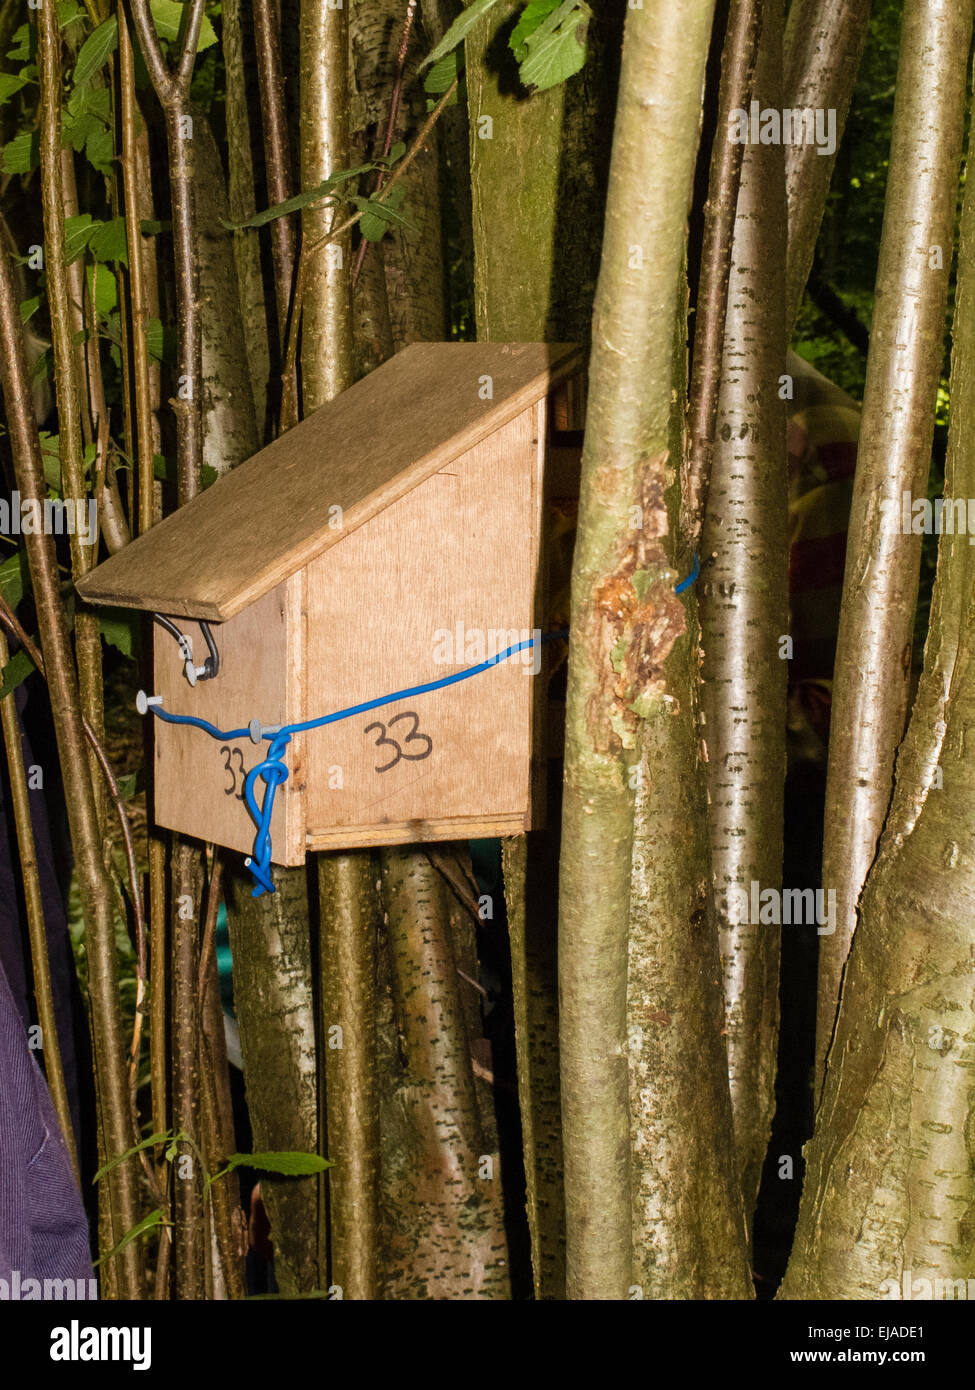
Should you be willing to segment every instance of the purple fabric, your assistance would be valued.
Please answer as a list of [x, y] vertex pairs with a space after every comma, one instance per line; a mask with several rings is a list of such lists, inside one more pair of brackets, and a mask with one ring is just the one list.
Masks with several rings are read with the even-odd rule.
[[23, 1024], [4, 974], [0, 966], [0, 1277], [9, 1285], [15, 1274], [18, 1279], [91, 1279], [92, 1273], [86, 1217], [48, 1089], [28, 1043]]

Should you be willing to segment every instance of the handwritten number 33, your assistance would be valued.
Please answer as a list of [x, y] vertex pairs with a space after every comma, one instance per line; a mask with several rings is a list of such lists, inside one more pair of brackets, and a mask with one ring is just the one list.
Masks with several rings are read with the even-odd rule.
[[[401, 760], [421, 760], [427, 758], [432, 753], [432, 740], [426, 734], [418, 733], [418, 717], [413, 711], [406, 711], [397, 715], [389, 721], [388, 725], [378, 721], [372, 723], [363, 731], [366, 735], [378, 729], [379, 735], [375, 747], [387, 746], [395, 750], [395, 754], [389, 762], [376, 766], [375, 771], [381, 773], [391, 770]], [[403, 747], [397, 740], [387, 736], [387, 731], [402, 720], [412, 719], [412, 728], [402, 741]], [[419, 741], [426, 745], [422, 751], [406, 752], [406, 746]]]

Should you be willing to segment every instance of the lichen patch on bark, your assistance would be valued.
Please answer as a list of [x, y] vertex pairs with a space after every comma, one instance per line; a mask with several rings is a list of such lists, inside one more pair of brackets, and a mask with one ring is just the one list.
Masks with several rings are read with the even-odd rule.
[[664, 665], [676, 641], [686, 630], [685, 610], [672, 586], [670, 563], [662, 542], [668, 533], [668, 516], [664, 500], [667, 451], [649, 460], [643, 474], [642, 496], [639, 504], [642, 526], [628, 536], [620, 561], [594, 592], [585, 624], [586, 640], [597, 682], [588, 702], [587, 720], [596, 751], [607, 753], [633, 745], [637, 719], [647, 714], [649, 704], [668, 694]]

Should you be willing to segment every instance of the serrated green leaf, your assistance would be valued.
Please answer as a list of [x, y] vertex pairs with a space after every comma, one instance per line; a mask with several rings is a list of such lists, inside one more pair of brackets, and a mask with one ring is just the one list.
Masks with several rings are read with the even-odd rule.
[[117, 261], [127, 266], [127, 247], [125, 219], [121, 216], [99, 225], [90, 238], [89, 246], [96, 259], [101, 262]]
[[531, 0], [522, 13], [509, 39], [509, 47], [514, 53], [519, 62], [523, 61], [528, 52], [524, 41], [537, 30], [546, 17], [559, 7], [563, 0]]
[[89, 111], [83, 111], [77, 115], [68, 114], [62, 122], [62, 146], [71, 148], [77, 153], [81, 151], [90, 135], [104, 128], [102, 122]]
[[12, 37], [12, 42], [16, 45], [8, 52], [7, 57], [15, 61], [27, 62], [35, 57], [37, 48], [37, 29], [35, 25], [25, 22], [16, 29]]
[[0, 73], [0, 105], [8, 100], [26, 85], [28, 79], [21, 74]]
[[121, 1252], [129, 1243], [160, 1225], [170, 1225], [161, 1209], [155, 1209], [124, 1234], [116, 1246], [106, 1254], [93, 1262], [93, 1268]]
[[99, 264], [96, 275], [94, 266], [87, 266], [87, 279], [89, 295], [94, 287], [94, 298], [96, 313], [102, 317], [109, 315], [117, 306], [118, 300], [117, 279], [107, 265]]
[[3, 172], [9, 174], [26, 173], [39, 166], [39, 133], [35, 131], [24, 131], [13, 138], [4, 148], [2, 166]]
[[[161, 38], [174, 42], [178, 37], [184, 11], [186, 6], [176, 0], [150, 0], [152, 16], [157, 32]], [[197, 52], [202, 52], [218, 40], [210, 20], [204, 17], [201, 29]]]
[[314, 1174], [333, 1166], [332, 1162], [314, 1154], [287, 1151], [285, 1152], [261, 1152], [250, 1154], [233, 1154], [228, 1157], [224, 1172], [230, 1172], [239, 1167], [244, 1166], [263, 1172], [271, 1172], [287, 1176], [304, 1176]]
[[586, 36], [591, 10], [577, 0], [566, 0], [563, 4], [546, 19], [525, 42], [528, 55], [519, 67], [519, 79], [525, 87], [533, 91], [547, 90], [567, 80], [582, 68], [587, 57]]
[[92, 235], [102, 224], [94, 220], [90, 214], [84, 213], [65, 219], [65, 262], [68, 266], [84, 251]]
[[26, 560], [26, 551], [18, 550], [0, 565], [0, 591], [9, 606], [15, 609], [22, 599], [29, 586], [29, 571]]
[[112, 609], [101, 609], [99, 616], [101, 634], [105, 641], [127, 658], [133, 659], [137, 648], [141, 624], [141, 617], [135, 610]]
[[459, 75], [460, 67], [460, 56], [458, 50], [453, 50], [435, 63], [426, 75], [423, 85], [425, 92], [432, 95], [440, 95], [448, 90]]
[[114, 157], [114, 136], [111, 130], [104, 128], [91, 132], [85, 143], [85, 155], [91, 165], [100, 173], [107, 177], [111, 174]]
[[324, 200], [334, 189], [350, 179], [371, 171], [376, 167], [373, 163], [346, 170], [337, 171], [315, 188], [306, 190], [243, 221], [232, 222], [221, 219], [223, 225], [229, 230], [235, 230], [260, 227], [279, 217], [288, 215], [314, 203]]
[[137, 783], [137, 774], [133, 773], [117, 777], [117, 784], [120, 797], [122, 801], [127, 801], [135, 794]]
[[38, 309], [40, 304], [40, 296], [35, 296], [20, 303], [21, 324], [26, 324]]
[[7, 664], [2, 667], [0, 687], [0, 699], [4, 698], [14, 690], [32, 673], [35, 668], [33, 663], [25, 651], [21, 648], [11, 656]]
[[436, 62], [459, 45], [480, 18], [486, 14], [493, 6], [496, 0], [474, 0], [471, 4], [458, 16], [440, 41], [420, 65], [420, 70]]
[[73, 116], [89, 113], [99, 118], [107, 125], [111, 120], [111, 95], [107, 87], [87, 85], [75, 88], [67, 104], [67, 111]]
[[388, 198], [383, 201], [356, 196], [352, 201], [362, 214], [359, 225], [363, 237], [368, 241], [379, 241], [392, 224], [400, 224], [411, 230], [417, 230], [416, 225], [397, 209], [402, 200], [405, 190], [401, 185], [393, 189]]
[[59, 26], [63, 29], [76, 20], [82, 17], [83, 13], [81, 6], [74, 0], [58, 0], [57, 11]]
[[107, 62], [108, 58], [117, 48], [118, 40], [118, 31], [117, 16], [112, 16], [99, 25], [86, 39], [80, 49], [74, 71], [74, 81], [76, 88], [87, 82]]

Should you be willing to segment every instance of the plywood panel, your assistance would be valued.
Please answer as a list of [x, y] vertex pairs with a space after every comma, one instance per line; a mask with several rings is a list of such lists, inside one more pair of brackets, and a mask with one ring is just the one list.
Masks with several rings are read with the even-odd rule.
[[[438, 473], [315, 562], [308, 569], [308, 703], [311, 714], [343, 708], [399, 689], [437, 680], [530, 635], [534, 625], [539, 512], [537, 416], [533, 409]], [[529, 823], [534, 675], [517, 657], [468, 680], [308, 733], [307, 835], [310, 845], [388, 843], [464, 837], [472, 833], [508, 833]]]
[[[352, 532], [534, 404], [551, 386], [580, 369], [582, 354], [572, 345], [473, 343], [413, 344], [194, 499], [80, 580], [77, 587], [86, 601], [208, 619], [226, 620], [331, 547], [347, 540]], [[486, 398], [485, 379], [490, 376], [492, 395]]]
[[[233, 619], [212, 629], [221, 657], [218, 677], [190, 687], [183, 674], [177, 642], [157, 624], [154, 628], [154, 683], [169, 712], [199, 716], [227, 731], [247, 725], [253, 717], [268, 725], [300, 722], [303, 717], [303, 576], [300, 572]], [[171, 725], [154, 718], [154, 813], [157, 824], [246, 853], [252, 850], [255, 829], [243, 799], [243, 775], [265, 756], [267, 744], [256, 746], [247, 737], [223, 744], [197, 728]], [[305, 854], [303, 809], [303, 734], [293, 737], [285, 756], [290, 779], [277, 789], [272, 824], [273, 863], [299, 865]], [[207, 649], [197, 623], [182, 619], [178, 625], [192, 638], [195, 663], [201, 666]]]

